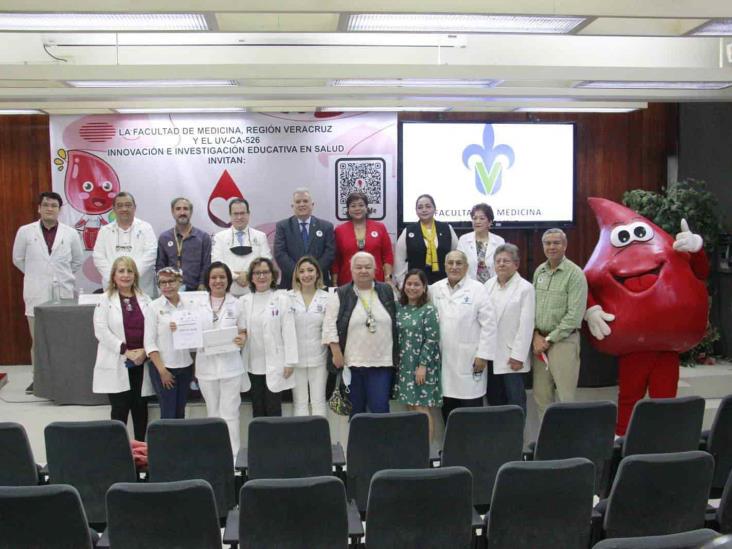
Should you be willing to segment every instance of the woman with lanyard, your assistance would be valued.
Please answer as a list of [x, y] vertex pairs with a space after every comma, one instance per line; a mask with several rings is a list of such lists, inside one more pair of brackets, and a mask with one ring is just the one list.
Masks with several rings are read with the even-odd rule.
[[185, 311], [191, 314], [196, 314], [195, 309], [181, 299], [179, 292], [182, 280], [182, 272], [172, 267], [165, 267], [157, 272], [158, 287], [162, 295], [151, 303], [145, 314], [145, 350], [150, 358], [150, 377], [159, 401], [161, 419], [177, 419], [184, 418], [189, 389], [193, 374], [193, 361], [189, 349], [175, 349], [173, 341], [173, 333], [176, 329], [175, 315]]
[[483, 203], [474, 205], [470, 213], [473, 228], [473, 232], [465, 234], [460, 237], [457, 249], [463, 252], [468, 260], [468, 276], [473, 279], [485, 284], [495, 273], [493, 269], [493, 257], [496, 248], [505, 242], [503, 238], [490, 232], [490, 229], [494, 219], [494, 214], [490, 205]]
[[[259, 256], [250, 263], [248, 275], [250, 293], [240, 299], [241, 310], [240, 323], [247, 331], [247, 343], [243, 353], [243, 359], [251, 380], [251, 397], [254, 417], [282, 415], [281, 400], [281, 391], [294, 388], [293, 366], [298, 362], [297, 343], [294, 339], [289, 339], [286, 345], [283, 334], [283, 322], [285, 306], [285, 293], [277, 290], [277, 279], [279, 274], [271, 259]], [[290, 337], [296, 337], [293, 331], [287, 331]]]
[[298, 361], [294, 369], [295, 386], [293, 392], [294, 416], [308, 416], [308, 394], [313, 415], [327, 416], [325, 393], [328, 374], [326, 369], [327, 347], [321, 343], [323, 321], [329, 296], [323, 289], [323, 275], [317, 260], [310, 256], [304, 256], [296, 263], [292, 279], [292, 290], [287, 291], [285, 315], [285, 332], [290, 331], [290, 335], [285, 341], [296, 341]]
[[353, 192], [348, 195], [346, 202], [348, 221], [338, 226], [334, 232], [336, 248], [336, 255], [331, 269], [333, 286], [349, 284], [353, 279], [351, 271], [351, 258], [357, 252], [361, 251], [368, 252], [374, 259], [375, 265], [374, 277], [376, 281], [392, 283], [392, 273], [394, 260], [391, 240], [384, 224], [377, 221], [368, 220], [368, 198], [363, 192]]
[[458, 247], [458, 238], [450, 224], [434, 220], [436, 208], [433, 197], [428, 194], [421, 194], [416, 201], [416, 211], [419, 222], [407, 224], [397, 240], [395, 255], [395, 278], [400, 287], [403, 282], [407, 271], [416, 268], [422, 269], [425, 273], [430, 284], [445, 278], [444, 261], [446, 254]]
[[396, 308], [392, 286], [374, 281], [376, 268], [374, 257], [366, 252], [358, 252], [351, 257], [352, 283], [339, 287], [328, 301], [323, 328], [323, 343], [330, 346], [333, 367], [337, 370], [344, 368], [344, 382], [350, 386], [350, 398], [352, 405], [352, 415], [363, 412], [389, 413], [389, 398], [394, 370], [398, 357], [398, 339], [396, 323]]
[[240, 414], [239, 410], [241, 402], [240, 392], [249, 390], [250, 384], [244, 368], [240, 349], [244, 346], [246, 339], [246, 331], [239, 325], [240, 307], [236, 298], [229, 293], [233, 280], [232, 273], [226, 264], [219, 262], [212, 262], [205, 276], [205, 285], [210, 297], [200, 310], [203, 331], [237, 327], [238, 334], [233, 338], [233, 342], [239, 349], [208, 355], [205, 347], [196, 353], [196, 372], [201, 393], [206, 403], [208, 417], [220, 417], [226, 421], [229, 432], [233, 455], [237, 455], [240, 444]]
[[111, 419], [126, 423], [131, 411], [135, 440], [144, 441], [148, 419], [147, 404], [143, 397], [153, 394], [152, 385], [143, 365], [147, 358], [144, 347], [145, 319], [144, 314], [151, 301], [139, 288], [139, 275], [134, 259], [123, 255], [113, 261], [107, 290], [103, 295], [94, 312], [94, 332], [99, 343], [93, 375], [93, 393], [107, 393], [111, 404]]

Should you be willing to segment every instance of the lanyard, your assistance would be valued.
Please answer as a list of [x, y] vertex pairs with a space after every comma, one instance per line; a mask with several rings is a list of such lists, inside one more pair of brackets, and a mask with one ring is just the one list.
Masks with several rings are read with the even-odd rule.
[[173, 233], [176, 246], [177, 254], [177, 268], [181, 270], [182, 256], [183, 244], [186, 238], [190, 237], [192, 230], [192, 225], [188, 230], [187, 234], [183, 235], [179, 242], [177, 230], [174, 226]]
[[360, 291], [356, 292], [362, 305], [367, 314], [367, 317], [365, 323], [370, 333], [376, 333], [376, 320], [372, 312], [372, 306], [374, 290], [373, 288], [369, 290], [369, 297], [368, 304], [363, 297]]

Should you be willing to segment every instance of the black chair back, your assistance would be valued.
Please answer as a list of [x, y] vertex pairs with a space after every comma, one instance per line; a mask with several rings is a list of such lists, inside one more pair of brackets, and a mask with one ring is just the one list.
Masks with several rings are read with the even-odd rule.
[[373, 474], [384, 469], [410, 469], [427, 468], [429, 464], [429, 432], [427, 416], [420, 412], [399, 412], [401, 413], [377, 414], [367, 413], [357, 414], [351, 419], [347, 449], [347, 491], [349, 500], [354, 499], [360, 512], [366, 511], [369, 487]]
[[572, 402], [551, 404], [547, 409], [541, 424], [534, 453], [534, 460], [546, 460], [565, 459], [573, 457], [585, 457], [594, 463], [596, 472], [595, 491], [599, 492], [604, 484], [603, 479], [612, 459], [617, 406], [611, 401], [599, 401], [597, 402]]
[[74, 487], [67, 485], [43, 485], [45, 486], [0, 487], [0, 547], [5, 548], [82, 549], [92, 549], [91, 533], [78, 491]]
[[248, 446], [248, 479], [271, 478], [293, 478], [330, 475], [332, 471], [332, 461], [330, 431], [327, 418], [319, 416], [306, 417], [266, 417], [254, 418], [249, 425]]
[[222, 519], [235, 504], [235, 485], [233, 456], [226, 422], [220, 418], [200, 418], [198, 419], [165, 419], [152, 422], [147, 430], [149, 481], [154, 482], [166, 482], [195, 479], [202, 479], [208, 482], [214, 491], [218, 513]]
[[262, 479], [249, 481], [241, 488], [239, 520], [240, 543], [243, 549], [266, 549], [274, 547], [281, 549], [305, 549], [309, 548], [330, 549], [345, 549], [348, 545], [348, 524], [345, 489], [341, 480], [333, 476], [293, 479]]
[[697, 549], [703, 544], [720, 536], [716, 531], [709, 529], [699, 529], [691, 531], [675, 534], [656, 536], [648, 536], [625, 538], [614, 538], [604, 540], [593, 546], [593, 549]]
[[704, 399], [696, 396], [678, 398], [641, 400], [637, 402], [633, 410], [623, 446], [622, 457], [639, 454], [684, 452], [698, 449], [702, 426], [705, 404]]
[[712, 454], [715, 460], [715, 471], [711, 487], [721, 489], [724, 487], [732, 469], [732, 395], [728, 395], [721, 401], [711, 428], [707, 445], [707, 451]]
[[38, 472], [29, 441], [25, 429], [21, 424], [10, 422], [0, 422], [0, 486], [32, 486], [38, 484]]
[[604, 519], [604, 529], [608, 538], [663, 535], [703, 528], [705, 523], [705, 512], [714, 465], [712, 455], [697, 450], [670, 454], [647, 454], [630, 456], [622, 460], [610, 492]]
[[116, 420], [103, 420], [99, 421], [67, 422], [54, 422], [45, 427], [45, 438], [50, 484], [70, 484], [79, 491], [89, 523], [102, 524], [106, 523], [106, 491], [116, 482], [136, 482], [136, 473], [128, 435], [125, 425]]
[[442, 467], [437, 469], [397, 470], [383, 470], [375, 473], [371, 481], [366, 518], [366, 548], [401, 547], [411, 547], [423, 549], [459, 548], [470, 549], [472, 537], [472, 483], [470, 471], [464, 467]]
[[730, 473], [722, 493], [719, 505], [715, 513], [715, 518], [720, 532], [724, 534], [732, 534], [732, 473]]
[[594, 464], [586, 458], [571, 458], [563, 460], [512, 462], [501, 467], [497, 475], [490, 511], [486, 516], [487, 544], [488, 549], [533, 549], [539, 547], [555, 547], [565, 549], [586, 549], [589, 543], [594, 481]]
[[159, 483], [118, 483], [112, 486], [107, 493], [108, 521], [108, 535], [111, 548], [146, 549], [153, 547], [174, 547], [178, 549], [220, 549], [222, 544], [219, 520], [213, 490], [205, 480], [193, 480]]
[[441, 459], [441, 466], [463, 466], [468, 468], [472, 474], [473, 488], [473, 504], [482, 506], [490, 503], [496, 476], [500, 467], [507, 462], [520, 460], [522, 455], [524, 423], [524, 414], [520, 406], [506, 405], [487, 407], [460, 408], [453, 411], [448, 419]]

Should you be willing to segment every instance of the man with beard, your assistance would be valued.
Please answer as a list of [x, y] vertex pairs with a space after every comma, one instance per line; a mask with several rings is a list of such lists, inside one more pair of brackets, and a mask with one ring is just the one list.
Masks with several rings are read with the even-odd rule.
[[211, 262], [211, 237], [205, 232], [192, 226], [191, 221], [193, 206], [190, 200], [184, 197], [179, 197], [171, 200], [171, 212], [176, 223], [173, 228], [163, 232], [159, 237], [157, 250], [156, 271], [160, 271], [163, 267], [173, 267], [182, 271], [183, 283], [181, 290], [195, 291], [205, 289], [203, 277]]

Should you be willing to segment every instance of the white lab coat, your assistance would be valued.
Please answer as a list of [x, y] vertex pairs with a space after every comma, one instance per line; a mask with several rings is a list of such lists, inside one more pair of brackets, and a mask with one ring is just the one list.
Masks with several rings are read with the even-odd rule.
[[[276, 393], [295, 387], [295, 377], [284, 378], [284, 367], [294, 367], [298, 361], [296, 334], [293, 329], [284, 330], [282, 326], [285, 322], [285, 311], [287, 307], [286, 292], [280, 290], [272, 292], [264, 312], [265, 316], [263, 324], [266, 372], [266, 382], [269, 390]], [[249, 293], [240, 299], [241, 309], [241, 324], [246, 326], [250, 325], [253, 306], [253, 294]], [[242, 354], [245, 366], [249, 372], [250, 347], [248, 334], [247, 341]]]
[[[264, 257], [272, 259], [272, 254], [265, 233], [250, 227], [244, 230], [243, 246], [251, 245], [253, 251], [245, 256], [239, 256], [230, 251], [230, 248], [239, 245], [233, 227], [217, 232], [213, 237], [211, 262], [220, 261], [225, 263], [236, 277], [235, 272], [240, 271], [247, 271], [252, 260], [258, 257]], [[234, 296], [241, 296], [250, 292], [248, 287], [242, 287], [235, 280], [230, 290]]]
[[[478, 265], [476, 239], [475, 238], [475, 231], [462, 235], [459, 239], [457, 249], [465, 253], [468, 259], [468, 276], [473, 279], [477, 279], [477, 269]], [[491, 232], [490, 231], [488, 247], [485, 257], [485, 261], [491, 277], [495, 276], [494, 259], [494, 254], [497, 247], [506, 242], [503, 238]]]
[[157, 253], [157, 240], [151, 225], [141, 219], [135, 218], [131, 227], [131, 234], [130, 241], [132, 248], [131, 252], [117, 251], [118, 237], [119, 228], [116, 222], [102, 226], [97, 236], [93, 252], [93, 262], [102, 278], [102, 286], [106, 288], [110, 278], [110, 271], [115, 258], [122, 256], [129, 256], [135, 261], [140, 277], [139, 285], [142, 291], [149, 296], [155, 296], [154, 271]]
[[[241, 351], [234, 351], [208, 356], [200, 348], [196, 354], [195, 365], [196, 376], [200, 379], [211, 381], [241, 376], [241, 392], [248, 391], [251, 387], [249, 378], [246, 372], [242, 357]], [[218, 315], [218, 321], [213, 322], [213, 311], [210, 304], [210, 300], [199, 308], [203, 331], [230, 327], [235, 326], [244, 330], [244, 325], [240, 321], [241, 308], [237, 298], [227, 293]], [[185, 298], [184, 294], [180, 295]]]
[[14, 265], [24, 274], [23, 291], [26, 316], [34, 317], [34, 307], [51, 300], [54, 279], [58, 282], [62, 297], [73, 298], [76, 271], [80, 268], [83, 259], [81, 243], [77, 231], [68, 225], [59, 223], [50, 256], [40, 225], [40, 220], [19, 228], [14, 241], [12, 256]]
[[[301, 293], [291, 289], [285, 293], [284, 299], [285, 303], [283, 325], [283, 336], [285, 345], [293, 345], [297, 353], [298, 361], [294, 366], [303, 368], [314, 367], [325, 367], [327, 360], [327, 346], [322, 343], [322, 328], [327, 304], [330, 298], [329, 293], [321, 289], [317, 289], [312, 299], [310, 305], [306, 307]], [[286, 350], [286, 354], [290, 354], [293, 350]]]
[[442, 360], [442, 383], [444, 396], [459, 399], [470, 399], [482, 397], [486, 391], [487, 373], [483, 373], [478, 381], [473, 378], [473, 364], [476, 357], [492, 361], [495, 355], [496, 335], [496, 317], [487, 291], [484, 285], [466, 276], [456, 286], [455, 291], [451, 293], [448, 280], [444, 279], [430, 286], [431, 299], [438, 311], [440, 330], [440, 344]]
[[[503, 301], [496, 298], [499, 287], [497, 276], [492, 278], [484, 284], [491, 298], [497, 319], [497, 329], [496, 346], [493, 370], [495, 374], [523, 373], [530, 371], [530, 352], [534, 327], [535, 295], [533, 284], [523, 279], [517, 271], [512, 277], [503, 291], [507, 292]], [[510, 358], [523, 362], [523, 367], [517, 371], [512, 370], [508, 364]]]
[[[99, 343], [93, 374], [93, 393], [117, 393], [126, 391], [130, 389], [128, 373], [125, 364], [126, 358], [124, 354], [120, 354], [121, 343], [126, 343], [121, 305], [118, 293], [115, 291], [110, 297], [105, 291], [94, 312], [94, 332]], [[149, 377], [149, 369], [144, 366], [144, 374], [141, 394], [146, 397], [155, 393]], [[137, 294], [138, 303], [144, 315], [150, 304], [150, 298], [143, 294]]]

